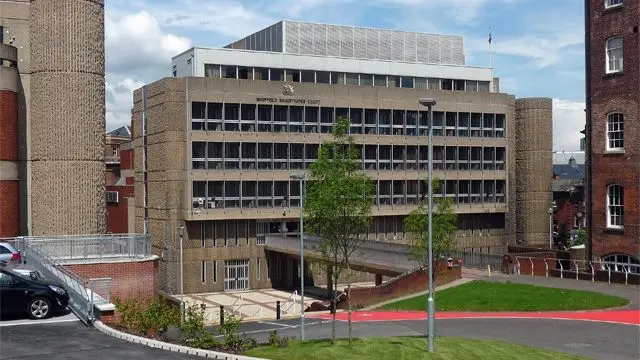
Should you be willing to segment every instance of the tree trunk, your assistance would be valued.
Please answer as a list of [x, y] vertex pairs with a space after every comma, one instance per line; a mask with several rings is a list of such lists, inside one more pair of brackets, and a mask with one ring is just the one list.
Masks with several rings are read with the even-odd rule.
[[347, 268], [347, 297], [348, 319], [348, 342], [351, 347], [352, 337], [352, 319], [351, 296], [351, 281], [350, 277], [351, 273], [350, 267], [348, 259], [346, 262]]

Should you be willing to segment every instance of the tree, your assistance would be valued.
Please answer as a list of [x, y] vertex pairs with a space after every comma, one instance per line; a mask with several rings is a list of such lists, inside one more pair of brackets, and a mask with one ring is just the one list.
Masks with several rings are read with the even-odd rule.
[[[433, 201], [434, 208], [432, 219], [432, 234], [433, 255], [436, 259], [447, 254], [455, 248], [455, 234], [457, 230], [458, 217], [453, 210], [453, 202], [451, 198], [434, 196]], [[428, 248], [428, 199], [425, 199], [418, 208], [410, 213], [405, 219], [405, 229], [413, 235], [409, 257], [410, 259], [418, 262], [421, 267], [425, 267], [429, 263]], [[433, 191], [434, 195], [440, 192], [440, 182], [435, 178], [432, 183]]]
[[[346, 267], [349, 276], [352, 256], [360, 247], [365, 240], [361, 235], [370, 224], [371, 216], [372, 199], [375, 195], [375, 187], [371, 179], [366, 176], [362, 170], [362, 163], [352, 137], [348, 135], [350, 124], [348, 118], [340, 117], [335, 122], [332, 140], [325, 141], [320, 148], [317, 161], [311, 167], [304, 207], [305, 219], [308, 229], [322, 238], [322, 253], [333, 269], [333, 285], [336, 293], [341, 267]], [[347, 300], [349, 324], [349, 341], [351, 341], [351, 281], [347, 277]], [[333, 312], [332, 341], [335, 341], [335, 311]], [[332, 299], [332, 305], [335, 300], [335, 295]]]

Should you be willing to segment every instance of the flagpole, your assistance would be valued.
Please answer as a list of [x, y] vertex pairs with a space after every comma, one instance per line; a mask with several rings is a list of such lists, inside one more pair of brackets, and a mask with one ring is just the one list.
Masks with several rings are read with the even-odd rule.
[[488, 44], [489, 48], [489, 65], [491, 77], [490, 80], [490, 92], [493, 92], [493, 76], [492, 57], [492, 33], [491, 28], [490, 28]]

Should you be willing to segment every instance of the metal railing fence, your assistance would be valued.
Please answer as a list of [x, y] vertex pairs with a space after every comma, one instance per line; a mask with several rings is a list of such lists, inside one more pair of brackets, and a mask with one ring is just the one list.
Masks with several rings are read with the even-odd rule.
[[27, 236], [4, 240], [13, 244], [16, 249], [27, 255], [28, 248], [38, 248], [40, 252], [46, 254], [52, 259], [72, 261], [75, 260], [86, 260], [112, 258], [145, 258], [151, 256], [151, 239], [150, 235], [138, 234], [99, 234], [95, 235], [73, 235], [51, 236]]

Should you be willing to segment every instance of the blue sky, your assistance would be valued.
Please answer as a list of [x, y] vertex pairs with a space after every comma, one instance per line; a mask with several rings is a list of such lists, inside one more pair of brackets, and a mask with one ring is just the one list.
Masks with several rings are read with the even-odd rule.
[[449, 34], [463, 35], [468, 65], [489, 66], [488, 37], [490, 29], [493, 35], [493, 73], [501, 78], [501, 90], [520, 97], [541, 96], [554, 98], [554, 149], [559, 150], [577, 150], [580, 131], [584, 125], [584, 61], [583, 0], [577, 0], [271, 0], [108, 0], [106, 8], [107, 91], [107, 128], [110, 129], [128, 122], [131, 90], [170, 74], [170, 57], [192, 46], [223, 46], [236, 39], [283, 19], [287, 19]]

